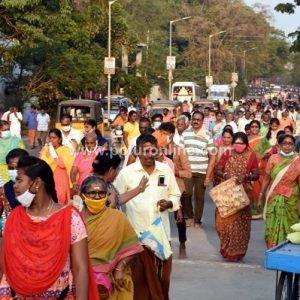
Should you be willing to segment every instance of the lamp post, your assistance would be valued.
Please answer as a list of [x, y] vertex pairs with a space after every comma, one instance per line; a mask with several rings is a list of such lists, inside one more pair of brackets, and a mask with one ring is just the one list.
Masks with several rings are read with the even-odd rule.
[[[221, 31], [219, 32], [218, 32], [214, 34], [209, 35], [209, 42], [208, 57], [209, 55], [208, 60], [208, 76], [211, 76], [211, 41], [212, 37], [219, 35], [226, 32], [227, 31]], [[208, 97], [210, 97], [210, 89], [208, 89]]]
[[[171, 20], [169, 23], [170, 30], [169, 31], [169, 56], [172, 56], [172, 29], [173, 23], [189, 19], [192, 17], [190, 16], [186, 17], [184, 17], [179, 19]], [[172, 71], [170, 68], [169, 73], [169, 100], [171, 100], [172, 92]]]
[[[119, 0], [111, 0], [113, 1], [109, 1], [109, 12], [108, 10], [109, 15], [109, 19], [108, 26], [109, 26], [108, 31], [108, 55], [109, 59], [111, 56], [111, 8], [112, 4]], [[111, 74], [108, 74], [108, 82], [107, 87], [108, 85], [107, 100], [107, 115], [108, 123], [110, 118], [110, 113], [111, 95]]]
[[244, 78], [245, 84], [247, 84], [246, 73], [246, 53], [248, 52], [256, 49], [256, 47], [253, 47], [253, 48], [246, 50], [243, 51], [243, 68]]

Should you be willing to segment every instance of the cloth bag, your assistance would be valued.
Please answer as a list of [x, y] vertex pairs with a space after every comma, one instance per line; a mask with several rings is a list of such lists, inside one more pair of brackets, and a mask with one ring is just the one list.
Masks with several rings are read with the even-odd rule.
[[160, 260], [164, 261], [168, 259], [172, 254], [171, 246], [164, 229], [161, 216], [159, 216], [159, 217], [155, 219], [151, 225], [143, 232], [138, 235], [139, 237], [140, 242], [146, 247], [152, 251]]
[[222, 218], [228, 217], [234, 214], [250, 204], [250, 201], [246, 193], [242, 184], [236, 184], [236, 178], [231, 178], [228, 180], [223, 182], [211, 189], [209, 194], [216, 206]]

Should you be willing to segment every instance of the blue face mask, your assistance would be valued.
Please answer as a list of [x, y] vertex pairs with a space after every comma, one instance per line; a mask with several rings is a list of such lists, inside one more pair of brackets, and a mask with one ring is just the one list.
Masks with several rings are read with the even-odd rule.
[[17, 174], [17, 170], [8, 170], [8, 175], [11, 181], [15, 182], [16, 180]]

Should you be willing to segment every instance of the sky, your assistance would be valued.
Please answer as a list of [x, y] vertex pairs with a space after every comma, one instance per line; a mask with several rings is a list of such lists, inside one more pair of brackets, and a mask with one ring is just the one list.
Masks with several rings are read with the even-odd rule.
[[275, 11], [274, 8], [278, 3], [282, 3], [291, 2], [293, 3], [293, 0], [287, 1], [289, 0], [243, 0], [246, 4], [251, 6], [256, 3], [259, 3], [270, 6], [270, 8], [274, 17], [272, 21], [269, 23], [275, 27], [284, 31], [286, 35], [291, 32], [295, 31], [299, 26], [300, 28], [300, 6], [298, 6], [295, 12], [296, 13], [291, 15], [287, 14], [283, 14]]

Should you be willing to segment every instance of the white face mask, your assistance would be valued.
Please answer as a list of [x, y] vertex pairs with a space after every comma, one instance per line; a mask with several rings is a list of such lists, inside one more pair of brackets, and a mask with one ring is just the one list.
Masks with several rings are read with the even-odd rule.
[[66, 126], [61, 126], [62, 131], [67, 132], [69, 132], [71, 130], [71, 126], [69, 125], [64, 125]]
[[17, 174], [17, 170], [8, 170], [8, 175], [11, 181], [15, 182], [16, 180]]
[[161, 124], [161, 122], [157, 121], [155, 122], [153, 122], [153, 126], [154, 124], [155, 129], [159, 129], [159, 128]]
[[32, 202], [35, 197], [35, 194], [31, 193], [28, 188], [28, 190], [26, 191], [22, 194], [16, 197], [16, 198], [20, 203], [22, 206], [27, 208], [30, 207], [30, 206]]
[[96, 146], [94, 148], [90, 149], [89, 150], [86, 146], [85, 149], [86, 153], [89, 154], [96, 152], [98, 147], [98, 143], [96, 141]]
[[296, 153], [293, 151], [289, 153], [285, 153], [285, 152], [281, 150], [280, 153], [282, 156], [287, 157], [292, 156]]
[[1, 137], [5, 139], [9, 138], [10, 136], [11, 138], [11, 134], [9, 130], [5, 130], [7, 131], [2, 131], [1, 133]]

